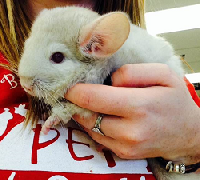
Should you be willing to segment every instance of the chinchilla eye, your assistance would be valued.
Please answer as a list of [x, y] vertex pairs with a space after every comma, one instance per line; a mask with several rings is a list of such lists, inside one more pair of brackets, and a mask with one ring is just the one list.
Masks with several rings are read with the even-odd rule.
[[59, 52], [56, 52], [52, 54], [51, 59], [51, 60], [57, 64], [61, 63], [62, 61], [63, 63], [64, 58], [65, 58], [63, 53]]

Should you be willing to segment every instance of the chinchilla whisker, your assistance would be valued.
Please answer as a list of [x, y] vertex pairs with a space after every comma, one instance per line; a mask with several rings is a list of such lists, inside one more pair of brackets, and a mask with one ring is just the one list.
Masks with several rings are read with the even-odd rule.
[[52, 93], [58, 96], [58, 97], [62, 97], [59, 93], [58, 95], [58, 91], [57, 93], [56, 91], [51, 89], [49, 85], [49, 84], [43, 82], [39, 80], [38, 79], [37, 83], [39, 87], [40, 90], [41, 88], [43, 92], [45, 96], [45, 97], [47, 100], [48, 102], [48, 97], [50, 97], [53, 102], [54, 100], [54, 102], [59, 104], [60, 106], [64, 108], [63, 106], [58, 99], [55, 98], [50, 92], [50, 91], [54, 92]]
[[51, 90], [52, 92], [57, 93], [55, 92], [57, 91], [53, 90], [49, 87], [51, 86], [46, 83], [45, 86], [43, 83], [43, 86], [47, 87], [47, 89], [51, 89]]
[[[60, 97], [60, 94], [58, 94], [58, 92], [55, 91], [55, 90], [52, 90], [49, 85], [45, 83], [45, 84], [40, 82], [41, 88], [44, 91], [48, 92], [48, 94], [50, 94], [50, 92], [49, 91], [52, 91], [55, 95], [58, 95]], [[51, 90], [50, 89], [51, 89]], [[52, 94], [51, 95], [52, 95]], [[52, 99], [53, 100], [53, 99]]]
[[49, 96], [55, 103], [59, 101], [54, 98], [53, 99], [53, 95], [52, 97], [51, 95], [48, 91], [48, 89], [40, 85], [42, 84], [40, 83], [36, 84], [35, 84], [37, 88], [36, 91], [38, 89], [40, 93], [41, 89], [46, 99], [47, 99], [47, 101]]
[[49, 97], [56, 102], [57, 102], [55, 98], [51, 95], [52, 94], [48, 92], [48, 89], [43, 86], [42, 87], [40, 86], [37, 87], [42, 90], [44, 94], [46, 99], [48, 100], [48, 96]]
[[63, 109], [64, 107], [64, 105], [57, 99], [50, 93], [48, 94], [51, 99], [55, 102], [57, 102]]
[[52, 90], [48, 84], [41, 81], [38, 81], [38, 84], [43, 87], [47, 90], [49, 91], [50, 90], [53, 92], [55, 92], [55, 90]]
[[[51, 90], [54, 94], [60, 96], [60, 94], [55, 90]], [[44, 85], [48, 88], [46, 89], [51, 89], [49, 85], [47, 84]]]
[[47, 101], [49, 101], [48, 98], [48, 96], [46, 92], [44, 90], [45, 99], [46, 97]]

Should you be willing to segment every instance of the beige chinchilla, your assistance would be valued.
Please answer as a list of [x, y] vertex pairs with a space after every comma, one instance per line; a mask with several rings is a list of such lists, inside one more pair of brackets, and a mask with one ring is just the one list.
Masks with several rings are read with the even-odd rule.
[[[32, 30], [30, 36], [25, 43], [24, 49], [19, 66], [20, 83], [27, 93], [36, 99], [37, 103], [44, 102], [50, 109], [49, 116], [42, 128], [43, 133], [48, 133], [51, 126], [60, 122], [67, 123], [75, 113], [85, 116], [91, 116], [92, 112], [77, 106], [64, 99], [64, 94], [77, 83], [90, 83], [103, 84], [107, 76], [125, 64], [148, 63], [163, 63], [182, 77], [185, 75], [179, 57], [174, 54], [174, 51], [170, 44], [160, 37], [155, 37], [148, 34], [145, 30], [140, 28], [135, 25], [131, 24], [127, 14], [120, 12], [112, 12], [101, 16], [97, 13], [85, 8], [75, 7], [67, 7], [63, 8], [58, 8], [42, 11], [33, 24]], [[163, 176], [158, 173], [158, 179], [179, 179], [183, 177], [170, 174]]]

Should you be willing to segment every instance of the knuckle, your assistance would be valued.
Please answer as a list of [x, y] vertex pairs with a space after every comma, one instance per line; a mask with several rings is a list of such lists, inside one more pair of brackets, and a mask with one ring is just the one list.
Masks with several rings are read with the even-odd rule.
[[173, 74], [171, 68], [166, 64], [162, 64], [162, 67], [163, 71], [162, 72], [164, 76], [170, 78]]
[[119, 151], [115, 152], [117, 156], [121, 158], [125, 158], [130, 156], [129, 151], [128, 153], [127, 149], [123, 148], [122, 148], [118, 149], [118, 150]]
[[127, 78], [128, 80], [130, 76], [129, 75], [130, 69], [130, 65], [126, 64], [127, 65], [123, 65], [120, 69], [120, 71], [121, 77], [123, 81], [127, 81]]
[[127, 131], [123, 134], [124, 138], [124, 141], [128, 142], [129, 144], [136, 145], [140, 144], [145, 141], [145, 133], [142, 133], [145, 131], [141, 131], [142, 129], [141, 127], [137, 127], [137, 130], [135, 127], [133, 131], [133, 128]]
[[150, 102], [148, 100], [144, 101], [146, 100], [142, 100], [136, 104], [133, 104], [132, 112], [131, 114], [132, 116], [136, 116], [138, 120], [140, 119], [144, 119], [149, 116], [149, 112], [147, 111], [149, 106], [152, 106], [152, 103], [148, 103]]
[[175, 86], [180, 83], [177, 82], [180, 82], [179, 76], [177, 74], [173, 69], [168, 66], [170, 65], [164, 64], [162, 66], [162, 73], [163, 81], [167, 82], [168, 86]]
[[127, 141], [133, 144], [139, 144], [142, 140], [141, 136], [136, 134], [137, 133], [132, 133], [131, 135], [131, 133], [127, 135], [126, 138]]
[[133, 157], [133, 159], [137, 157], [136, 152], [135, 154], [135, 150], [132, 149], [134, 148], [128, 147], [124, 148], [121, 148], [116, 151], [115, 154], [119, 157], [123, 159], [132, 159]]
[[129, 159], [129, 157], [125, 156], [122, 154], [116, 154], [119, 158], [124, 159]]
[[127, 71], [128, 69], [129, 71], [130, 65], [128, 64], [123, 65], [120, 69], [122, 74], [123, 73], [126, 73]]
[[121, 137], [122, 137], [123, 140], [128, 142], [133, 143], [135, 144], [137, 141], [135, 135], [132, 131], [127, 131], [123, 133]]
[[[130, 76], [129, 74], [130, 70], [130, 65], [126, 64], [127, 65], [124, 65], [120, 68], [117, 70], [117, 74], [120, 78], [121, 83], [127, 83], [128, 80], [129, 82]], [[115, 75], [114, 81], [115, 79], [116, 78], [117, 78]]]
[[134, 145], [139, 144], [146, 140], [149, 132], [147, 127], [151, 127], [147, 125], [146, 125], [144, 121], [145, 117], [147, 119], [149, 118], [145, 116], [147, 115], [141, 115], [141, 117], [137, 116], [138, 123], [137, 121], [136, 123], [131, 121], [122, 126], [122, 128], [120, 130], [117, 138], [121, 141], [126, 142], [126, 143]]

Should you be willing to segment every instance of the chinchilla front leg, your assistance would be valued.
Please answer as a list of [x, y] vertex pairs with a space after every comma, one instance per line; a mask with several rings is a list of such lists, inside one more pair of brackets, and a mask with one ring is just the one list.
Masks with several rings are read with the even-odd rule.
[[70, 119], [71, 121], [71, 119], [74, 114], [78, 114], [83, 117], [91, 117], [93, 113], [93, 112], [86, 109], [80, 107], [76, 105], [69, 102], [64, 102], [66, 103], [61, 103], [57, 104], [53, 107], [52, 108], [52, 112], [51, 116], [47, 119], [42, 127], [42, 133], [47, 134], [49, 133], [51, 127], [60, 123], [62, 123], [67, 124]]

